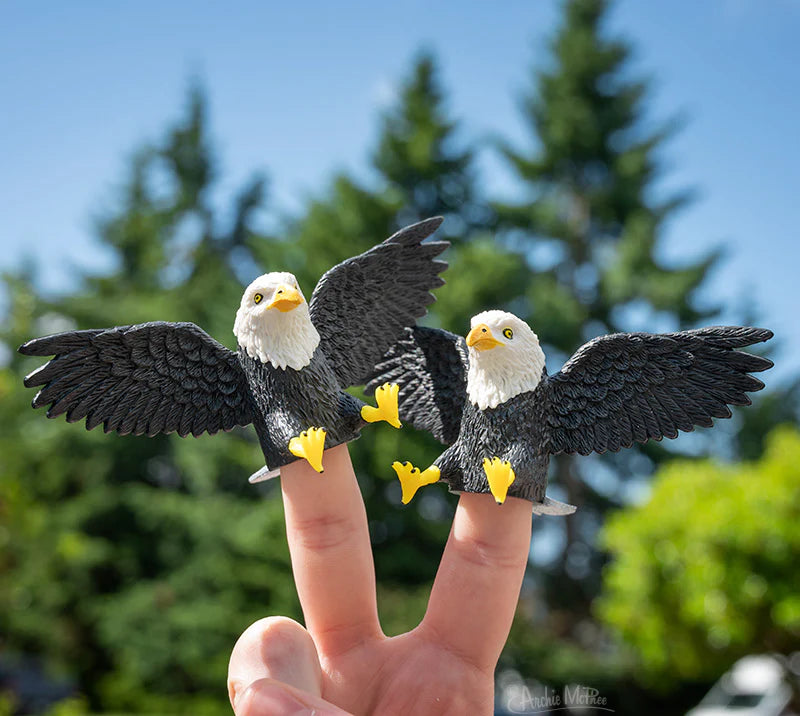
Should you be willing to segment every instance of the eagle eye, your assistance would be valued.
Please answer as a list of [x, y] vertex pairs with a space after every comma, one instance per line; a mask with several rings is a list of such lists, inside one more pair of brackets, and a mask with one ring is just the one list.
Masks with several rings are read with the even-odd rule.
[[263, 299], [263, 295], [261, 293], [257, 293], [253, 296], [253, 300], [255, 304], [259, 304]]
[[512, 339], [513, 337], [513, 330], [510, 328], [504, 328], [502, 334], [508, 339]]

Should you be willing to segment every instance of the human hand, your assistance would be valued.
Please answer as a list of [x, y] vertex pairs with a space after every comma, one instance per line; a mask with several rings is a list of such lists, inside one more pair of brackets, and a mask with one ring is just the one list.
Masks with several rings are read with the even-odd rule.
[[491, 714], [493, 710], [494, 670], [511, 625], [529, 552], [532, 506], [528, 501], [509, 497], [501, 508], [488, 494], [462, 494], [424, 618], [414, 630], [395, 637], [385, 637], [378, 621], [374, 570], [365, 508], [345, 444], [324, 452], [324, 475], [317, 474], [304, 460], [283, 467], [281, 481], [290, 554], [307, 628], [285, 617], [269, 617], [252, 624], [237, 641], [230, 659], [228, 681], [229, 695], [237, 716], [280, 716], [286, 714], [313, 714], [320, 716], [374, 713], [384, 715]]

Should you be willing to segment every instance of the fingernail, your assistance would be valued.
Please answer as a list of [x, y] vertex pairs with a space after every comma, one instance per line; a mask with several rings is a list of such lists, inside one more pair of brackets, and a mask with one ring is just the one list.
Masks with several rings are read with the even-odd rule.
[[235, 711], [237, 701], [241, 695], [244, 687], [243, 683], [237, 680], [231, 680], [228, 684], [229, 699]]

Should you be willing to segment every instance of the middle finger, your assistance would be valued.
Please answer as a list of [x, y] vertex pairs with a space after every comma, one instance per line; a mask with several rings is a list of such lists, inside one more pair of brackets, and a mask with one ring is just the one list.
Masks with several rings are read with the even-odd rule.
[[503, 505], [497, 505], [492, 495], [463, 493], [460, 498], [450, 534], [434, 584], [426, 613], [420, 628], [438, 643], [469, 662], [487, 670], [493, 670], [507, 638], [514, 615], [529, 554], [532, 522], [532, 503], [518, 498], [508, 498]]

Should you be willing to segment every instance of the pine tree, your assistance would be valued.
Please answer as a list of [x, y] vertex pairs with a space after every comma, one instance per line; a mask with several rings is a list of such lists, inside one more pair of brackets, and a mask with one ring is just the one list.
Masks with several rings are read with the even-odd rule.
[[54, 420], [30, 409], [31, 391], [22, 388], [22, 376], [42, 362], [17, 355], [16, 346], [31, 337], [70, 328], [92, 328], [154, 320], [194, 321], [223, 343], [233, 346], [232, 321], [242, 289], [234, 271], [242, 262], [250, 263], [244, 244], [253, 237], [252, 212], [263, 205], [263, 179], [254, 175], [234, 200], [231, 223], [223, 222], [209, 197], [218, 170], [210, 149], [205, 103], [199, 90], [192, 91], [185, 116], [158, 142], [136, 152], [115, 208], [98, 219], [98, 240], [116, 259], [115, 269], [103, 275], [85, 277], [77, 289], [61, 296], [41, 296], [29, 275], [5, 276], [11, 302], [1, 337], [11, 362], [0, 369], [0, 620], [4, 658], [37, 653], [49, 670], [70, 676], [92, 711], [220, 713], [228, 708], [224, 687], [229, 651], [243, 629], [266, 612], [300, 617], [290, 568], [281, 505], [274, 484], [255, 491], [245, 477], [264, 460], [253, 434], [245, 430], [201, 438], [115, 436]]
[[[491, 210], [476, 188], [474, 156], [450, 114], [437, 63], [429, 52], [418, 55], [399, 89], [396, 101], [382, 113], [380, 135], [370, 159], [375, 181], [365, 185], [341, 173], [333, 179], [327, 192], [311, 201], [301, 217], [287, 230], [287, 261], [304, 286], [311, 288], [322, 272], [335, 263], [364, 250], [410, 222], [433, 215], [445, 215], [445, 222], [436, 235], [454, 243], [445, 256], [452, 266], [444, 275], [447, 285], [439, 291], [426, 321], [465, 335], [470, 316], [487, 307], [506, 303], [525, 289], [526, 271], [515, 254], [496, 245], [486, 227], [491, 223]], [[448, 530], [455, 500], [442, 489], [428, 490], [406, 508], [399, 504], [400, 486], [390, 466], [394, 459], [410, 460], [416, 464], [429, 464], [443, 448], [427, 434], [406, 427], [401, 431], [378, 425], [369, 427], [369, 434], [350, 446], [370, 519], [384, 625], [389, 631], [413, 627], [421, 615]], [[416, 584], [420, 590], [409, 597]]]
[[459, 141], [459, 124], [449, 117], [446, 97], [442, 87], [435, 58], [430, 52], [423, 51], [415, 59], [410, 74], [401, 87], [396, 103], [385, 112], [381, 119], [381, 133], [377, 148], [373, 153], [372, 162], [385, 186], [388, 197], [395, 200], [399, 208], [398, 221], [407, 223], [438, 215], [446, 217], [440, 233], [455, 241], [469, 239], [469, 231], [464, 231], [465, 227], [473, 232], [490, 222], [489, 206], [476, 196], [474, 152]]
[[394, 223], [400, 225], [431, 216], [442, 215], [446, 219], [436, 236], [452, 241], [453, 250], [447, 255], [452, 267], [446, 274], [447, 288], [439, 292], [432, 313], [439, 324], [457, 333], [467, 333], [470, 317], [481, 310], [507, 304], [523, 291], [525, 284], [525, 269], [514, 254], [497, 244], [491, 231], [494, 223], [493, 212], [482, 192], [477, 189], [474, 142], [467, 145], [459, 129], [459, 122], [451, 117], [435, 57], [429, 52], [421, 52], [414, 61], [409, 75], [401, 85], [396, 104], [390, 107], [381, 117], [381, 135], [373, 155], [373, 165], [379, 174], [381, 198], [395, 207]]
[[[655, 129], [644, 111], [649, 83], [632, 77], [630, 66], [631, 47], [625, 42], [609, 36], [603, 25], [609, 9], [606, 0], [566, 0], [562, 23], [551, 41], [548, 68], [533, 73], [533, 86], [524, 99], [524, 115], [535, 144], [524, 150], [502, 145], [502, 155], [528, 194], [523, 202], [500, 202], [495, 205], [501, 237], [524, 255], [533, 273], [527, 294], [528, 320], [552, 357], [565, 358], [594, 335], [630, 329], [667, 330], [690, 326], [714, 314], [714, 309], [700, 309], [695, 295], [719, 255], [715, 252], [700, 260], [677, 266], [665, 265], [657, 252], [665, 223], [690, 198], [687, 193], [665, 196], [659, 189], [664, 145], [677, 126], [671, 121]], [[551, 604], [571, 607], [584, 613], [597, 589], [602, 559], [594, 547], [594, 535], [602, 514], [625, 501], [625, 476], [641, 473], [667, 453], [666, 443], [598, 460], [575, 461], [564, 456], [555, 461], [553, 489], [579, 508], [575, 516], [564, 521], [566, 544], [562, 559], [555, 560], [547, 585]]]

